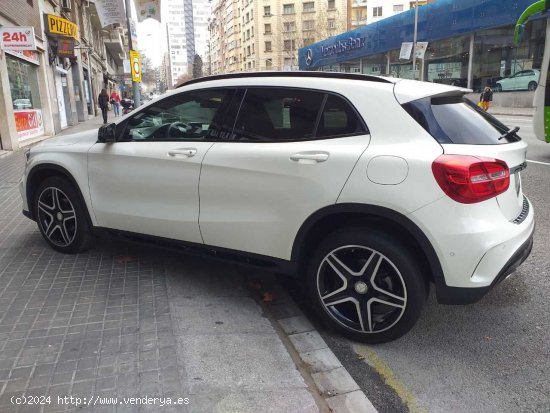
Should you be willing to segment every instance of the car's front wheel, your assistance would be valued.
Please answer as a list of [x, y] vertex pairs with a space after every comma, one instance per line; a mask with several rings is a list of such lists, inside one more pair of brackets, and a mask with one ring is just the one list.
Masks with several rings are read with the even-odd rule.
[[324, 321], [349, 338], [371, 344], [391, 341], [401, 336], [410, 330], [418, 319], [427, 297], [428, 285], [416, 261], [407, 247], [396, 239], [378, 230], [373, 230], [367, 227], [352, 227], [335, 232], [321, 242], [312, 256], [308, 268], [308, 288], [314, 308]]
[[537, 82], [533, 81], [532, 81], [530, 82], [529, 82], [528, 86], [528, 90], [531, 91], [535, 91], [537, 87]]
[[496, 84], [494, 89], [495, 89], [496, 92], [502, 92], [502, 86], [500, 84]]
[[86, 211], [75, 188], [65, 179], [61, 177], [55, 176], [46, 179], [39, 185], [34, 202], [34, 210], [39, 229], [47, 243], [56, 250], [65, 253], [77, 253], [87, 249], [94, 243], [87, 217]]

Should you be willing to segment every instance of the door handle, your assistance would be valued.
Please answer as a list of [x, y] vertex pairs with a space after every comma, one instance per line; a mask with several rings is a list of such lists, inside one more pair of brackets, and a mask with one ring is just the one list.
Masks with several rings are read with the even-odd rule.
[[177, 157], [181, 156], [189, 158], [194, 156], [197, 152], [197, 149], [193, 148], [184, 148], [180, 149], [176, 149], [168, 151], [168, 155], [171, 157]]
[[305, 152], [292, 154], [289, 158], [293, 161], [296, 161], [302, 163], [307, 163], [311, 164], [314, 163], [318, 163], [326, 161], [329, 157], [329, 152], [315, 152]]

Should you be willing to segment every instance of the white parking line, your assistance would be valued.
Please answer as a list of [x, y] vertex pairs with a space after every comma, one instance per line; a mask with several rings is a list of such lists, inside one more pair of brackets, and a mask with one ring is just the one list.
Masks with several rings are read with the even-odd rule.
[[540, 164], [548, 166], [550, 166], [550, 163], [546, 162], [537, 161], [531, 160], [527, 160], [527, 162], [533, 163]]

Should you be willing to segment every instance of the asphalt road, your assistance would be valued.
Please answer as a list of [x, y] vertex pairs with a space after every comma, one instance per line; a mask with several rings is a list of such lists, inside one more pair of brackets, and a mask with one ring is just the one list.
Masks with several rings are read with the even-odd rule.
[[508, 279], [492, 291], [478, 303], [466, 306], [444, 306], [437, 304], [433, 290], [421, 318], [415, 328], [402, 339], [382, 345], [368, 346], [351, 342], [318, 326], [327, 342], [380, 412], [488, 412], [550, 412], [550, 171], [550, 145], [536, 140], [531, 127], [532, 118], [516, 116], [497, 116], [507, 125], [520, 127], [520, 136], [529, 143], [528, 156], [528, 168], [522, 172], [523, 191], [534, 205], [537, 223], [534, 249], [528, 260]]

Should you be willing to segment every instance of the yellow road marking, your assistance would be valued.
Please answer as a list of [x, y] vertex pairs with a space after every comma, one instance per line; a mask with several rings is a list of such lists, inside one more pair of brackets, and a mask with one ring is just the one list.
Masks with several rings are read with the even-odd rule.
[[411, 413], [427, 413], [427, 410], [420, 407], [415, 396], [411, 391], [407, 389], [405, 385], [399, 381], [393, 372], [385, 362], [377, 355], [373, 349], [368, 347], [369, 346], [354, 344], [353, 348], [360, 359], [364, 359], [372, 368], [374, 368], [388, 386], [394, 390], [397, 395], [401, 398]]

